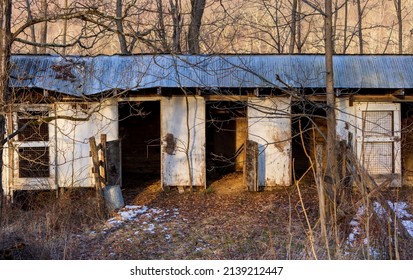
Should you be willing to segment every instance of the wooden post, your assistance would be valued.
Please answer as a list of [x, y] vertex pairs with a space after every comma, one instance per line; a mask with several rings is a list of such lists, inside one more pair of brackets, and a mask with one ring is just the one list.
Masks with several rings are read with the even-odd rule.
[[98, 210], [101, 213], [105, 213], [104, 210], [103, 190], [102, 187], [102, 179], [100, 175], [100, 171], [99, 152], [98, 154], [99, 149], [97, 145], [94, 137], [90, 137], [89, 139], [90, 149], [90, 154], [92, 158], [93, 168], [92, 173], [94, 174], [95, 182], [96, 197]]
[[246, 140], [244, 147], [245, 152], [244, 175], [244, 184], [250, 192], [251, 191], [257, 191], [259, 190], [258, 181], [258, 143], [250, 140]]
[[101, 142], [99, 146], [99, 147], [101, 151], [99, 154], [99, 162], [101, 181], [101, 187], [103, 188], [106, 186], [107, 182], [107, 161], [106, 156], [107, 142], [107, 138], [106, 134], [101, 134]]
[[98, 152], [98, 148], [94, 137], [90, 137], [89, 139], [90, 147], [90, 151], [92, 159], [93, 166], [93, 170], [92, 173], [94, 174], [95, 182], [95, 188], [98, 189], [96, 190], [101, 189], [101, 183], [100, 168]]

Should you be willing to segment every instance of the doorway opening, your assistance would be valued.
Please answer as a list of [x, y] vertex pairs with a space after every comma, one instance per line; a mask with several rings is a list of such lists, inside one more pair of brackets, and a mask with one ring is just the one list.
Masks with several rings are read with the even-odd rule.
[[214, 181], [216, 181], [228, 174], [234, 174], [234, 177], [241, 178], [242, 183], [242, 174], [244, 162], [244, 144], [247, 138], [248, 133], [247, 108], [245, 102], [227, 101], [212, 101], [206, 103], [206, 150], [207, 176], [207, 185], [209, 185]]
[[[311, 166], [311, 162], [315, 160], [316, 145], [321, 145], [323, 146], [322, 150], [325, 151], [326, 143], [327, 126], [326, 119], [326, 113], [323, 107], [324, 107], [322, 103], [316, 103], [298, 102], [291, 107], [292, 116], [292, 147], [293, 169], [293, 176], [299, 178], [305, 175], [310, 181], [314, 178], [310, 168]], [[323, 167], [325, 167], [325, 154], [323, 154]]]
[[129, 194], [135, 195], [146, 186], [160, 180], [161, 165], [160, 140], [160, 101], [144, 101], [142, 102], [123, 102], [119, 103], [119, 136], [121, 140], [122, 183], [125, 197]]

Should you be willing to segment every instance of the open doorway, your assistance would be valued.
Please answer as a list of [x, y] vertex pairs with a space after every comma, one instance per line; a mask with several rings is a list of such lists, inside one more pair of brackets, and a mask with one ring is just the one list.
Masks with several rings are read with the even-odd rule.
[[[316, 145], [323, 145], [323, 152], [325, 149], [326, 141], [325, 137], [327, 132], [326, 114], [324, 109], [322, 109], [322, 103], [316, 103], [298, 102], [291, 107], [292, 116], [292, 156], [294, 165], [293, 166], [293, 176], [299, 178], [305, 175], [310, 180], [314, 179], [312, 171], [308, 169], [311, 167], [311, 161], [315, 161], [315, 149]], [[323, 166], [325, 166], [325, 155], [323, 155]]]
[[211, 101], [206, 103], [206, 151], [207, 173], [207, 183], [208, 185], [228, 174], [233, 173], [238, 173], [239, 177], [242, 177], [243, 166], [244, 162], [244, 155], [243, 150], [245, 141], [247, 138], [248, 125], [247, 120], [247, 108], [245, 102], [215, 101]]
[[161, 167], [160, 154], [160, 101], [145, 101], [143, 102], [123, 102], [119, 103], [119, 134], [121, 141], [122, 165], [122, 185], [125, 196], [136, 194], [144, 187], [160, 179], [160, 171]]

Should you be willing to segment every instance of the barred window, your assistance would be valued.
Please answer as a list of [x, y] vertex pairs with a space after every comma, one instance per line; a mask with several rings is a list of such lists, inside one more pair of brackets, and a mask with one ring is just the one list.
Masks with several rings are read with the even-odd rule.
[[31, 178], [50, 177], [50, 170], [49, 166], [50, 164], [49, 147], [23, 147], [19, 149], [19, 178]]
[[18, 141], [49, 141], [49, 136], [48, 125], [46, 122], [42, 122], [42, 117], [48, 116], [46, 111], [29, 111], [31, 112], [18, 113], [18, 130], [20, 130], [18, 136]]

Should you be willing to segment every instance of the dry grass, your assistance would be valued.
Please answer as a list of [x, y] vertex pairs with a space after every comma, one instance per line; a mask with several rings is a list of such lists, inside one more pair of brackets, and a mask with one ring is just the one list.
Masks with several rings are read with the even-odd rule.
[[[128, 204], [139, 205], [146, 210], [131, 219], [118, 224], [111, 223], [97, 214], [93, 193], [67, 193], [58, 199], [41, 199], [43, 205], [26, 210], [11, 208], [4, 214], [2, 226], [1, 244], [15, 244], [20, 242], [26, 244], [23, 250], [15, 250], [14, 257], [19, 259], [310, 259], [314, 258], [311, 245], [314, 247], [318, 260], [327, 258], [326, 251], [318, 235], [318, 204], [315, 187], [309, 183], [300, 188], [304, 207], [300, 203], [296, 187], [274, 189], [256, 193], [249, 192], [243, 189], [240, 178], [237, 174], [231, 174], [210, 185], [207, 191], [180, 194], [176, 191], [162, 192], [158, 182], [139, 186], [133, 196], [129, 195], [127, 199]], [[344, 243], [350, 229], [343, 227], [341, 234], [343, 242], [340, 250], [333, 252], [332, 258], [348, 259], [365, 259], [369, 257], [363, 243], [355, 250], [345, 249]], [[388, 252], [388, 242], [378, 234], [383, 230], [375, 228], [381, 224], [372, 222], [371, 229], [371, 245], [380, 250]], [[398, 244], [401, 258], [412, 259], [413, 255], [410, 244], [400, 239]], [[308, 216], [315, 239], [313, 245], [308, 238], [309, 229], [304, 218], [304, 210]], [[411, 198], [411, 191], [403, 188], [403, 196]], [[381, 258], [390, 258], [389, 254], [382, 254]], [[114, 218], [121, 218], [120, 214], [113, 213]], [[386, 195], [393, 196], [391, 191]]]

